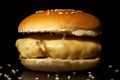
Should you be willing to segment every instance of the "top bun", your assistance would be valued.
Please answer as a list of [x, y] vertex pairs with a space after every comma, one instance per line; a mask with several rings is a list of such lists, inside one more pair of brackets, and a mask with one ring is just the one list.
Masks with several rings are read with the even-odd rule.
[[18, 28], [18, 32], [27, 33], [32, 33], [43, 32], [41, 33], [45, 32], [60, 33], [64, 33], [77, 36], [96, 36], [100, 34], [101, 32], [101, 24], [98, 18], [88, 13], [83, 12], [78, 10], [68, 9], [57, 9], [53, 10], [49, 10], [43, 11], [44, 10], [39, 11], [35, 11], [37, 12], [27, 17], [20, 23]]

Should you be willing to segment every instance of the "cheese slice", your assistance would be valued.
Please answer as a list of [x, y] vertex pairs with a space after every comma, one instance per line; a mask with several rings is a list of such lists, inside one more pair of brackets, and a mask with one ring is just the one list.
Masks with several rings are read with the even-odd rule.
[[16, 46], [22, 57], [27, 58], [46, 57], [51, 57], [57, 59], [75, 59], [90, 58], [94, 58], [98, 56], [101, 51], [101, 44], [99, 43], [93, 42], [95, 41], [81, 40], [70, 40], [62, 39], [64, 40], [59, 39], [55, 40], [41, 40], [34, 38], [21, 38], [23, 39], [18, 39], [16, 42]]

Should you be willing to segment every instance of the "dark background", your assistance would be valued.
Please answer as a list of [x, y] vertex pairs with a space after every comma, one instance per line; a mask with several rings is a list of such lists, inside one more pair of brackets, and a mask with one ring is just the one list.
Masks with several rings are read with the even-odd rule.
[[19, 60], [18, 59], [18, 55], [17, 51], [15, 47], [15, 40], [19, 38], [19, 34], [17, 32], [17, 28], [19, 24], [24, 18], [33, 13], [37, 10], [56, 9], [58, 8], [63, 9], [74, 9], [83, 10], [84, 12], [88, 12], [98, 17], [100, 20], [102, 24], [103, 28], [103, 33], [101, 37], [101, 42], [103, 46], [103, 50], [102, 54], [103, 58], [103, 64], [104, 64], [108, 63], [117, 65], [119, 64], [115, 62], [117, 62], [120, 60], [119, 57], [119, 36], [120, 33], [119, 28], [119, 11], [120, 9], [118, 4], [116, 3], [118, 2], [107, 0], [109, 1], [103, 0], [104, 1], [100, 0], [17, 0], [13, 1], [9, 0], [5, 0], [1, 2], [0, 3], [0, 44], [0, 64], [10, 62]]

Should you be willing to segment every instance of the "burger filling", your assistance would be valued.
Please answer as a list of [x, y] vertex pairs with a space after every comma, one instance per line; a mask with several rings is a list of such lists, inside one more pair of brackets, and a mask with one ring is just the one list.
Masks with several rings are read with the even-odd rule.
[[30, 37], [18, 39], [16, 42], [16, 46], [18, 49], [18, 50], [23, 58], [46, 58], [50, 57], [56, 59], [73, 59], [71, 60], [78, 59], [86, 59], [99, 57], [98, 56], [101, 50], [101, 46], [100, 43], [90, 40], [86, 40], [74, 39], [43, 39], [38, 36], [36, 37], [32, 36], [32, 38], [30, 35]]

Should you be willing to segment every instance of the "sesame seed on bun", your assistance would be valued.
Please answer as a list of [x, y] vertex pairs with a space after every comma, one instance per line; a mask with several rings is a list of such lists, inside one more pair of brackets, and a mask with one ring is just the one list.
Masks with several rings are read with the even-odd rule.
[[56, 9], [54, 10], [50, 10], [42, 11], [44, 10], [39, 11], [35, 11], [37, 12], [29, 16], [21, 22], [18, 28], [18, 32], [29, 33], [42, 32], [46, 32], [61, 33], [65, 32], [66, 33], [77, 36], [96, 36], [100, 34], [101, 32], [101, 28], [100, 30], [101, 24], [98, 18], [88, 13], [82, 12], [84, 11], [70, 9], [66, 10], [68, 9]]

